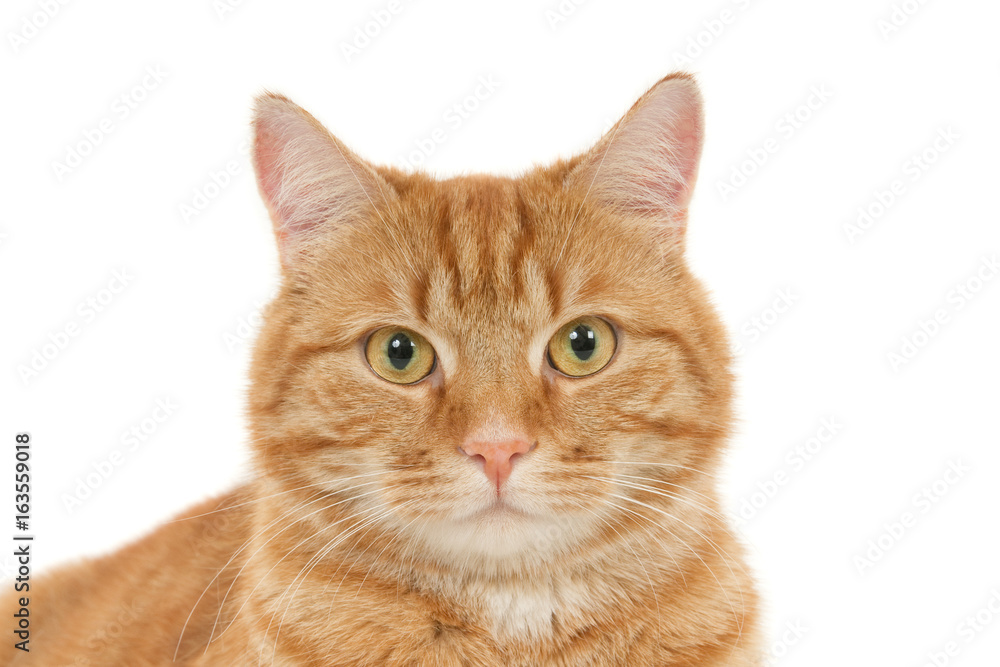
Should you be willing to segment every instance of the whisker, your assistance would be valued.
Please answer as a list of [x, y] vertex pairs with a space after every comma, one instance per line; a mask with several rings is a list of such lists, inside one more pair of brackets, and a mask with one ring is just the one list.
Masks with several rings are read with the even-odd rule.
[[[691, 471], [708, 478], [716, 478], [718, 474], [711, 472], [705, 471], [692, 467], [679, 464], [659, 462], [639, 461], [623, 461], [615, 459], [603, 459], [613, 464], [666, 467], [675, 468]], [[577, 458], [601, 458], [600, 455], [585, 455]]]
[[[709, 538], [696, 529], [677, 517], [659, 508], [626, 496], [615, 494], [608, 494], [614, 497], [631, 502], [662, 514], [667, 517], [684, 525], [708, 543], [722, 559], [734, 581], [740, 594], [741, 610], [746, 610], [741, 584], [729, 564], [732, 557], [725, 553]], [[731, 655], [742, 636], [743, 622], [743, 617], [738, 615], [725, 587], [721, 583], [714, 572], [694, 549], [681, 540], [710, 572], [724, 594], [734, 616], [738, 630], [738, 634], [731, 650]], [[670, 530], [663, 526], [663, 530]]]
[[[321, 499], [323, 494], [312, 494], [299, 503], [283, 512], [270, 523], [259, 530], [245, 541], [240, 547], [219, 570], [203, 590], [194, 604], [182, 628], [172, 661], [176, 662], [181, 644], [188, 625], [195, 611], [209, 589], [242, 551], [265, 531], [276, 523], [281, 521], [287, 516], [300, 509]], [[222, 604], [220, 604], [217, 614], [216, 623], [218, 622], [218, 615], [221, 614]], [[310, 502], [309, 498], [314, 495], [317, 495]]]
[[[274, 563], [269, 569], [259, 580], [245, 600], [243, 604], [237, 612], [236, 616], [238, 616], [254, 593], [258, 588], [277, 566], [304, 544], [314, 538], [316, 534], [309, 534], [294, 546], [287, 550], [284, 556]], [[329, 525], [334, 526], [359, 516], [363, 516], [369, 514], [373, 511], [369, 508], [363, 508], [358, 511], [352, 513]], [[287, 593], [288, 589], [295, 583], [299, 575], [298, 575], [285, 587], [285, 591], [278, 599], [279, 605], [281, 600]], [[307, 561], [307, 565], [314, 560], [315, 555]], [[342, 534], [341, 530], [333, 539]], [[219, 638], [221, 638], [223, 633], [220, 633]], [[260, 650], [263, 651], [263, 643]], [[231, 622], [227, 629], [233, 624]], [[269, 622], [268, 629], [271, 627]], [[276, 611], [272, 613], [272, 621], [273, 615]], [[325, 548], [325, 544], [321, 549]]]
[[[282, 594], [275, 603], [280, 606], [281, 602], [302, 574], [304, 569], [314, 562], [318, 563], [320, 558], [327, 552], [327, 547], [332, 542], [335, 544], [338, 538], [345, 532], [341, 531], [323, 546], [318, 552], [308, 559], [299, 572], [285, 588]], [[363, 508], [361, 511], [352, 513], [331, 525], [335, 525], [359, 516], [363, 516], [370, 515], [374, 511], [369, 508]], [[304, 543], [314, 536], [310, 535], [293, 547], [278, 561], [279, 563], [290, 555]], [[274, 616], [277, 612], [277, 609], [271, 613], [271, 619], [265, 631], [265, 639], [273, 621]], [[274, 568], [274, 566], [263, 576], [258, 584], [262, 583]], [[262, 643], [259, 653], [258, 664], [262, 658], [262, 654], [265, 645]], [[371, 519], [370, 517], [353, 524], [356, 526]], [[277, 639], [276, 637], [275, 649], [272, 653], [272, 664], [277, 648]]]
[[[290, 522], [283, 528], [278, 531], [261, 545], [257, 549], [252, 555], [248, 557], [234, 578], [223, 599], [223, 606], [233, 587], [247, 566], [260, 551], [287, 529], [305, 519], [336, 506], [378, 492], [378, 488], [368, 492], [352, 496], [313, 511]], [[273, 565], [252, 590], [236, 613], [228, 626], [219, 634], [219, 639], [233, 623], [259, 586], [275, 567], [296, 548], [310, 539], [312, 536], [307, 536], [281, 559]], [[222, 611], [222, 605], [220, 605], [212, 632], [206, 645], [206, 653], [213, 640], [215, 631]], [[380, 480], [375, 480], [344, 489], [341, 492], [355, 488], [377, 484]]]
[[[320, 562], [341, 543], [366, 526], [370, 527], [383, 518], [392, 514], [395, 510], [388, 508], [376, 512], [371, 516], [356, 523], [349, 528], [339, 533], [312, 557], [307, 562], [278, 599], [276, 604], [280, 606], [283, 598], [288, 595], [277, 629], [273, 645], [272, 660], [277, 651], [278, 642], [284, 619], [296, 594], [309, 575]], [[273, 622], [274, 614], [278, 611], [276, 609], [265, 631], [265, 638]], [[405, 506], [415, 501], [410, 501], [402, 506]]]
[[368, 570], [365, 576], [360, 583], [355, 598], [356, 599], [369, 575], [380, 557], [393, 543], [403, 531], [424, 515], [426, 508], [420, 512], [409, 522], [400, 529], [395, 534], [381, 551], [376, 556]]
[[[377, 483], [377, 479], [376, 482], [371, 482], [350, 486], [344, 489], [335, 490], [331, 490], [325, 493], [322, 492], [316, 497], [311, 500], [312, 495], [308, 496], [305, 501], [299, 503], [281, 514], [245, 541], [219, 570], [209, 583], [202, 591], [191, 610], [181, 630], [181, 635], [178, 639], [177, 643], [177, 647], [174, 652], [174, 660], [176, 661], [181, 642], [187, 629], [187, 626], [190, 620], [205, 594], [212, 585], [240, 553], [258, 537], [277, 523], [283, 521], [285, 517], [294, 512], [318, 501], [322, 499], [325, 495], [330, 496], [366, 486]], [[243, 564], [236, 576], [230, 584], [216, 612], [215, 622], [212, 627], [212, 632], [209, 636], [209, 640], [205, 647], [206, 653], [208, 650], [208, 645], [211, 644], [225, 602], [244, 569], [249, 562], [270, 540], [267, 541]], [[292, 489], [253, 500], [248, 502], [255, 502], [268, 498], [273, 498], [280, 495], [320, 485], [329, 485], [329, 482], [321, 482], [317, 484], [308, 484]], [[373, 477], [380, 476], [381, 473], [376, 472], [340, 478], [336, 481], [349, 481], [353, 479], [360, 479], [366, 477]], [[288, 526], [294, 525], [296, 523], [306, 517], [302, 517], [292, 522]], [[283, 529], [270, 538], [272, 539], [285, 530]]]
[[[716, 527], [734, 539], [740, 540], [729, 528], [729, 517], [694, 500], [672, 492], [642, 484], [625, 482], [619, 479], [588, 477], [596, 480], [610, 482], [634, 489], [648, 492], [682, 502], [696, 509], [717, 520]], [[747, 575], [739, 560], [735, 559], [742, 571]]]
[[[330, 481], [325, 481], [305, 485], [291, 489], [286, 490], [265, 496], [254, 498], [248, 501], [204, 513], [180, 518], [165, 522], [167, 523], [177, 523], [207, 516], [220, 512], [227, 511], [279, 496], [284, 495], [317, 486], [330, 486]], [[336, 481], [346, 481], [362, 477], [384, 475], [384, 471], [377, 471], [369, 474], [337, 479]], [[371, 465], [369, 464], [341, 464], [339, 463], [335, 465]], [[402, 467], [411, 467], [407, 465]]]
[[[652, 594], [653, 594], [657, 617], [657, 642], [659, 642], [662, 636], [662, 622], [658, 598], [655, 587], [644, 564], [630, 544], [621, 534], [610, 521], [584, 505], [578, 503], [578, 506], [591, 514], [596, 518], [612, 529], [633, 554], [643, 571]], [[675, 564], [683, 579], [683, 572], [670, 552], [666, 552], [671, 558]], [[623, 526], [623, 528], [634, 540], [635, 536], [627, 527]], [[643, 548], [652, 561], [652, 558], [647, 547], [643, 544]]]
[[713, 498], [683, 485], [656, 478], [652, 478], [625, 474], [621, 473], [615, 473], [616, 477], [621, 477], [648, 481], [675, 487], [703, 499], [708, 502], [714, 502]]
[[642, 484], [634, 482], [630, 482], [616, 478], [588, 476], [584, 475], [583, 478], [618, 484], [630, 488], [649, 492], [666, 498], [683, 502], [717, 519], [725, 524], [727, 517], [715, 510], [703, 504], [673, 492], [657, 488], [650, 485]]
[[[327, 583], [324, 587], [323, 592], [324, 596], [328, 589], [330, 581], [338, 574], [346, 562], [348, 557], [353, 550], [354, 547], [351, 548], [341, 561], [337, 568], [331, 576]], [[368, 547], [366, 547], [355, 559], [351, 566], [356, 565], [358, 561], [367, 551]], [[400, 506], [396, 509], [402, 509], [411, 505], [415, 502], [415, 500], [411, 500]], [[340, 583], [342, 584], [351, 568], [349, 567], [347, 572], [345, 572], [344, 578], [342, 578]], [[340, 588], [339, 584], [337, 589], [331, 598], [335, 598]], [[367, 534], [371, 528], [370, 525], [363, 534]], [[383, 529], [382, 535], [388, 529]], [[386, 507], [387, 510], [391, 508]], [[331, 609], [332, 611], [332, 604]]]

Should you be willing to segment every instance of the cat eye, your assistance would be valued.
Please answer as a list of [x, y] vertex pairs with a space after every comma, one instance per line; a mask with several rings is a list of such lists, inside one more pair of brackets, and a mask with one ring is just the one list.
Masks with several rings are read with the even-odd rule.
[[561, 327], [548, 344], [548, 353], [549, 363], [557, 370], [568, 376], [581, 377], [596, 373], [606, 366], [616, 350], [616, 338], [613, 329], [609, 323], [602, 319], [588, 316], [573, 320]]
[[378, 329], [368, 339], [365, 350], [367, 361], [374, 372], [384, 379], [397, 384], [412, 384], [426, 377], [433, 370], [435, 359], [434, 349], [426, 339], [414, 331], [395, 326]]

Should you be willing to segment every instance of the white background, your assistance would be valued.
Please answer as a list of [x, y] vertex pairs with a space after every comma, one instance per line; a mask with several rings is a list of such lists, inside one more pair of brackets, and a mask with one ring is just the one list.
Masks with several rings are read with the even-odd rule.
[[[287, 93], [368, 160], [402, 165], [419, 160], [439, 175], [478, 170], [511, 173], [587, 148], [651, 83], [680, 66], [697, 73], [707, 102], [707, 142], [689, 230], [690, 264], [710, 287], [742, 353], [739, 358], [741, 422], [723, 481], [728, 504], [741, 522], [766, 599], [776, 663], [790, 665], [927, 665], [995, 665], [1000, 653], [1000, 492], [998, 440], [1000, 281], [987, 262], [1000, 258], [1000, 231], [996, 210], [1000, 55], [996, 34], [1000, 5], [984, 1], [706, 2], [467, 3], [432, 0], [407, 1], [357, 54], [343, 50], [389, 1], [351, 3], [287, 2], [52, 2], [6, 1], [3, 12], [0, 256], [2, 335], [2, 480], [9, 480], [14, 434], [25, 429], [34, 436], [33, 517], [36, 572], [72, 557], [108, 551], [241, 478], [248, 457], [242, 411], [248, 353], [247, 326], [277, 284], [277, 263], [267, 216], [258, 199], [245, 152], [251, 99], [264, 88]], [[117, 449], [123, 458], [95, 488], [81, 488]], [[134, 427], [151, 431], [133, 452], [122, 443], [122, 434]], [[36, 351], [50, 356], [35, 376], [21, 377]], [[132, 277], [119, 293], [104, 292], [117, 269]], [[179, 406], [152, 429], [157, 399]], [[68, 173], [57, 173], [72, 150], [89, 153]], [[466, 101], [473, 108], [456, 128], [450, 108]], [[873, 212], [871, 223], [849, 235], [861, 208]], [[993, 598], [979, 632], [966, 622]], [[52, 343], [73, 323], [80, 328], [59, 350]], [[235, 174], [221, 189], [212, 183], [228, 165]], [[111, 298], [93, 318], [85, 301]], [[446, 139], [419, 154], [437, 127]], [[68, 493], [90, 495], [67, 510]]]

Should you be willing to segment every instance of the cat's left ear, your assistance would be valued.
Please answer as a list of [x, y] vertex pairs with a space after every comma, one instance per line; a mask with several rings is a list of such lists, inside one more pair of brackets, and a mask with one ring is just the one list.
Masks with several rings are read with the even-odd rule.
[[257, 98], [253, 118], [254, 139], [253, 162], [259, 188], [273, 221], [283, 265], [287, 268], [295, 265], [297, 258], [328, 231], [378, 210], [396, 196], [392, 187], [365, 162], [331, 134], [312, 116], [282, 95], [268, 93]]
[[687, 211], [696, 179], [702, 149], [704, 121], [701, 95], [692, 76], [677, 72], [661, 80], [642, 96], [616, 125], [604, 135], [597, 145], [582, 157], [568, 176], [567, 186], [576, 189], [582, 197], [595, 200], [625, 215], [644, 218], [656, 224], [658, 233], [672, 243], [682, 244], [687, 220]]

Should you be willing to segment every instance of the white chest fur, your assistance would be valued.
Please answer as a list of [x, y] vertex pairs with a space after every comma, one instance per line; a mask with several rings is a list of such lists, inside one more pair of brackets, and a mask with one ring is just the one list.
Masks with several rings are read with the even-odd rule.
[[552, 636], [554, 624], [566, 625], [578, 620], [591, 606], [593, 595], [591, 587], [585, 582], [558, 576], [536, 580], [500, 581], [482, 581], [469, 585], [461, 593], [468, 608], [476, 610], [481, 616], [481, 622], [499, 638], [523, 638], [544, 639]]

